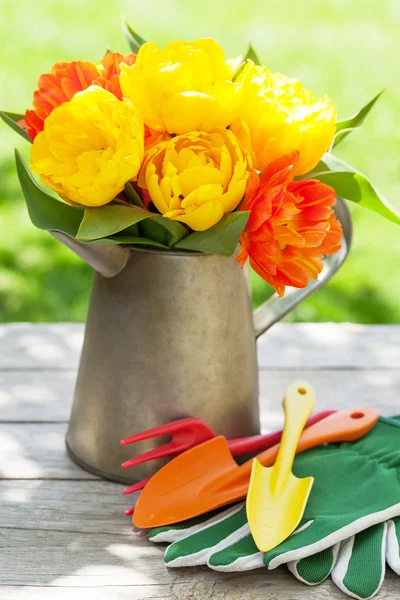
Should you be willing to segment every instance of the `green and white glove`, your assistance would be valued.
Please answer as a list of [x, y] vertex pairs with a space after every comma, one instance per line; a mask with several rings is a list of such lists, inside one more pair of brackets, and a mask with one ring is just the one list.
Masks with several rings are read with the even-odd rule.
[[[389, 521], [375, 525], [330, 548], [306, 558], [288, 563], [289, 570], [301, 581], [309, 585], [321, 584], [330, 574], [335, 584], [346, 594], [355, 598], [366, 600], [377, 594], [384, 580], [386, 561], [395, 573], [400, 574], [400, 518], [395, 518]], [[174, 554], [178, 547], [173, 544], [174, 550], [173, 554], [167, 550], [166, 563], [170, 566], [186, 566], [206, 564], [208, 560], [211, 546], [216, 550], [230, 542], [240, 531], [240, 527], [234, 530], [234, 517], [242, 507], [242, 504], [220, 514], [220, 519], [213, 517], [201, 526], [199, 519], [189, 527], [181, 526], [175, 529], [166, 528], [162, 531], [153, 530], [152, 541], [174, 541], [185, 538], [192, 546], [192, 553], [185, 556]], [[225, 531], [226, 537], [221, 541], [213, 538], [213, 528], [208, 527], [226, 521], [230, 521], [233, 531]], [[252, 554], [253, 566], [263, 566], [263, 557], [261, 553], [256, 557]], [[236, 565], [236, 570], [241, 570], [240, 565]]]
[[[375, 525], [339, 544], [304, 559], [288, 563], [289, 570], [301, 581], [309, 585], [316, 585], [323, 581], [330, 575], [335, 584], [345, 593], [352, 597], [365, 600], [371, 598], [377, 594], [384, 580], [387, 562], [394, 572], [400, 576], [400, 518], [397, 517], [387, 522]], [[399, 422], [400, 416], [394, 417]]]
[[[225, 510], [208, 514], [178, 524], [151, 529], [148, 535], [149, 540], [153, 542], [173, 542], [167, 547], [164, 557], [165, 564], [171, 567], [181, 567], [201, 565], [207, 564], [208, 560], [213, 553], [225, 548], [244, 537], [249, 535], [250, 531], [248, 526], [245, 507], [245, 503], [239, 503]], [[263, 566], [262, 561], [258, 566]]]
[[315, 482], [300, 526], [291, 536], [276, 548], [264, 555], [258, 551], [249, 532], [244, 504], [238, 505], [219, 514], [196, 519], [178, 526], [164, 527], [151, 530], [149, 538], [154, 541], [175, 541], [165, 552], [165, 561], [168, 566], [186, 566], [206, 563], [215, 570], [232, 571], [250, 570], [265, 565], [270, 569], [291, 561], [296, 561], [326, 549], [374, 524], [383, 522], [400, 514], [400, 424], [392, 419], [380, 418], [374, 429], [361, 439], [351, 443], [332, 444], [312, 449], [297, 456], [294, 465], [294, 474], [299, 477], [314, 475]]
[[300, 560], [288, 563], [289, 570], [301, 581], [309, 585], [315, 585], [324, 581], [330, 574], [333, 581], [343, 592], [352, 597], [364, 600], [371, 598], [377, 594], [384, 580], [387, 562], [394, 572], [400, 575], [400, 518], [395, 518], [389, 521], [375, 525], [340, 543], [321, 552]]

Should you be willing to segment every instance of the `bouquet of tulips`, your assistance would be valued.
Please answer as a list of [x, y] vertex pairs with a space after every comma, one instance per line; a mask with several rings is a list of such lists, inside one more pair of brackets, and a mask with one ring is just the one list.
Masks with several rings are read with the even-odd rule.
[[109, 51], [98, 64], [85, 61], [57, 62], [49, 72], [40, 76], [31, 107], [24, 115], [2, 112], [2, 118], [31, 143], [31, 169], [58, 197], [41, 189], [17, 153], [18, 174], [33, 224], [43, 229], [62, 232], [81, 242], [146, 246], [164, 251], [195, 251], [229, 256], [238, 251], [237, 259], [242, 266], [248, 259], [254, 270], [282, 296], [286, 286], [304, 287], [322, 271], [322, 257], [339, 251], [342, 231], [333, 209], [336, 194], [365, 206], [399, 224], [400, 216], [382, 197], [366, 177], [330, 153], [343, 138], [360, 126], [380, 94], [351, 118], [338, 121], [334, 105], [327, 97], [317, 98], [298, 81], [262, 66], [252, 46], [244, 57], [226, 60], [220, 44], [210, 39], [171, 42], [162, 50], [153, 42], [146, 42], [125, 23], [124, 28], [132, 53], [125, 55]]

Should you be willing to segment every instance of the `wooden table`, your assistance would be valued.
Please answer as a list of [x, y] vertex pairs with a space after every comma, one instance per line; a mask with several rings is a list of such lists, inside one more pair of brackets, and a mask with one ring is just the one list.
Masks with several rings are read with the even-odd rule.
[[[64, 440], [84, 327], [77, 324], [40, 325], [11, 324], [0, 326], [0, 534], [0, 598], [37, 600], [80, 598], [91, 600], [176, 600], [256, 600], [317, 600], [345, 598], [330, 581], [314, 588], [301, 584], [283, 567], [271, 572], [261, 570], [239, 574], [217, 573], [204, 567], [189, 569], [167, 569], [162, 562], [162, 549], [132, 534], [131, 521], [122, 515], [133, 499], [122, 496], [123, 486], [101, 480], [76, 466], [66, 455]], [[316, 389], [319, 408], [340, 408], [363, 404], [377, 407], [385, 415], [400, 413], [400, 327], [323, 324], [278, 324], [259, 341], [262, 424], [265, 432], [281, 424], [280, 401], [286, 386], [295, 378], [306, 378]], [[378, 599], [400, 598], [400, 580], [389, 572]]]

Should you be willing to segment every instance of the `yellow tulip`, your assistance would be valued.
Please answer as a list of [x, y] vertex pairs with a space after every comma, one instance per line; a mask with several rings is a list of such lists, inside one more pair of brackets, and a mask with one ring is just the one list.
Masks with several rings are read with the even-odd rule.
[[120, 84], [123, 96], [132, 100], [138, 107], [147, 126], [158, 131], [166, 131], [171, 134], [180, 134], [216, 126], [227, 127], [238, 116], [241, 105], [241, 86], [237, 83], [231, 82], [235, 61], [225, 61], [223, 50], [218, 43], [210, 39], [202, 39], [192, 42], [184, 42], [178, 41], [170, 43], [161, 51], [154, 42], [145, 43], [140, 49], [134, 65], [121, 64]]
[[144, 162], [139, 175], [138, 185], [146, 190], [151, 200], [164, 217], [184, 223], [196, 231], [203, 231], [214, 225], [226, 214], [231, 212], [237, 207], [244, 195], [247, 177], [248, 161], [235, 135], [227, 129], [217, 127], [204, 132], [193, 132], [174, 137], [153, 147], [146, 152]]
[[318, 99], [299, 82], [277, 73], [271, 73], [265, 66], [256, 66], [251, 60], [236, 81], [243, 86], [244, 99], [240, 117], [230, 126], [243, 145], [251, 154], [256, 168], [263, 171], [268, 164], [280, 157], [295, 151], [299, 151], [299, 160], [296, 166], [296, 175], [305, 174], [313, 169], [330, 146], [336, 129], [336, 110], [327, 97]]
[[100, 206], [108, 203], [122, 191], [126, 182], [136, 177], [140, 168], [144, 154], [144, 129], [141, 117], [134, 106], [127, 100], [120, 101], [111, 93], [94, 85], [76, 94], [71, 100], [56, 108], [46, 119], [43, 131], [36, 136], [31, 149], [31, 166], [33, 171], [40, 175], [41, 180], [67, 201], [84, 206]]

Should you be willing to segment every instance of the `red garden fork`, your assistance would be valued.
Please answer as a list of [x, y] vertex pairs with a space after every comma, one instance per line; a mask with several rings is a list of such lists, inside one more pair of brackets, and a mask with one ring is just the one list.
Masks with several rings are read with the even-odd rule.
[[[194, 418], [185, 418], [167, 424], [155, 427], [123, 439], [119, 442], [122, 446], [165, 435], [172, 435], [171, 440], [155, 449], [150, 450], [122, 463], [121, 468], [128, 468], [152, 460], [168, 456], [173, 457], [216, 436], [215, 434], [205, 422]], [[228, 440], [228, 446], [233, 456], [240, 456], [261, 451], [279, 443], [282, 435], [282, 430], [268, 434]], [[332, 414], [335, 410], [324, 410], [316, 413], [309, 418], [305, 426], [308, 427]], [[150, 479], [146, 478], [124, 489], [124, 494], [130, 494], [142, 490]], [[134, 513], [134, 507], [124, 512], [128, 517]]]

